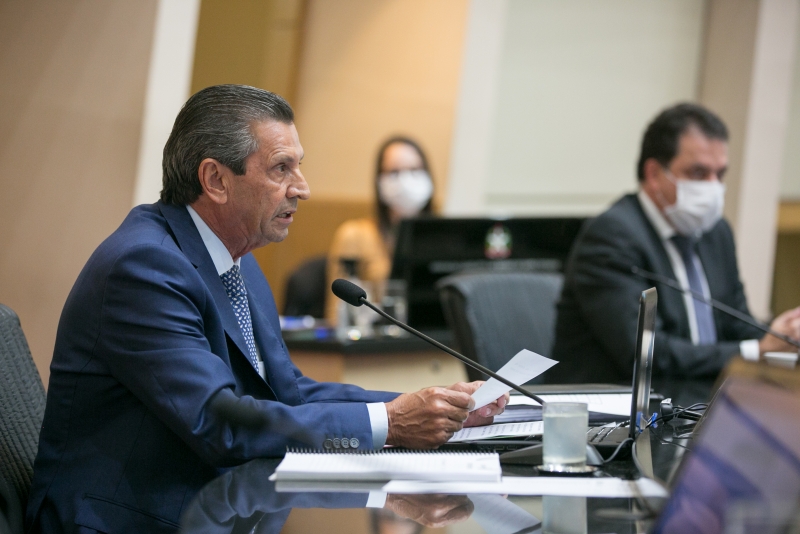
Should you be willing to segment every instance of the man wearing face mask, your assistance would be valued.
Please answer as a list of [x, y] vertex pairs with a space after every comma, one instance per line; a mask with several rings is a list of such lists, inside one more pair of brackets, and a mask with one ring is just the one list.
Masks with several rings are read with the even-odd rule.
[[[682, 286], [702, 293], [750, 315], [739, 277], [733, 235], [729, 224], [722, 218], [725, 189], [723, 181], [728, 164], [728, 131], [722, 120], [708, 110], [695, 104], [681, 104], [665, 110], [646, 128], [637, 169], [639, 192], [622, 197], [609, 210], [587, 223], [576, 241], [567, 266], [565, 283], [559, 305], [553, 358], [561, 362], [549, 379], [558, 382], [603, 382], [626, 381], [631, 379], [639, 294], [655, 284], [659, 297], [653, 370], [655, 375], [674, 377], [715, 376], [735, 353], [754, 360], [769, 351], [794, 350], [788, 344], [743, 322], [716, 311], [704, 303], [657, 282], [651, 282], [629, 272], [632, 265], [678, 281]], [[770, 327], [779, 332], [800, 339], [800, 307], [776, 317]]]

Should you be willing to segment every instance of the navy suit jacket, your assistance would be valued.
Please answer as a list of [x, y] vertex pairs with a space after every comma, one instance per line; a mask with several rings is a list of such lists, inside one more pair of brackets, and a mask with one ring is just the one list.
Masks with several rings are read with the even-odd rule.
[[[669, 257], [658, 234], [645, 214], [635, 194], [623, 196], [604, 214], [586, 222], [574, 244], [567, 264], [556, 326], [556, 338], [552, 357], [561, 363], [548, 372], [548, 382], [627, 382], [631, 381], [636, 339], [639, 295], [648, 288], [656, 286], [658, 299], [653, 370], [655, 375], [667, 377], [714, 376], [739, 349], [739, 341], [747, 339], [760, 339], [763, 335], [760, 330], [715, 310], [714, 314], [718, 343], [711, 345], [692, 345], [689, 322], [682, 293], [663, 284], [649, 281], [630, 272], [630, 267], [634, 266], [675, 279]], [[733, 235], [727, 221], [721, 220], [700, 238], [696, 250], [706, 275], [711, 297], [749, 315], [742, 284], [739, 278]]]
[[[249, 363], [246, 345], [219, 275], [186, 208], [159, 203], [135, 207], [122, 224], [91, 256], [69, 295], [60, 320], [52, 364], [47, 403], [26, 518], [29, 532], [170, 532], [176, 529], [182, 510], [202, 486], [228, 468], [255, 458], [282, 456], [288, 446], [321, 448], [325, 439], [339, 437], [357, 438], [364, 449], [372, 448], [372, 433], [366, 403], [391, 401], [398, 394], [366, 391], [354, 386], [316, 382], [303, 376], [291, 361], [280, 333], [278, 317], [271, 291], [255, 259], [249, 254], [242, 258], [241, 271], [247, 288], [255, 339], [266, 368], [266, 383]], [[212, 400], [227, 397], [262, 414], [265, 422], [262, 428], [239, 425], [210, 408]]]

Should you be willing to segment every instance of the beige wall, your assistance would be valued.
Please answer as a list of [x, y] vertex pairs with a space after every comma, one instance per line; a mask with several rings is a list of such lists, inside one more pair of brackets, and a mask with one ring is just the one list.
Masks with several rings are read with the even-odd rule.
[[18, 312], [36, 362], [46, 384], [59, 315], [70, 288], [91, 252], [122, 220], [130, 208], [156, 1], [108, 2], [81, 0], [17, 0], [0, 2], [0, 158], [0, 229], [0, 301]]
[[[786, 148], [784, 155], [781, 190], [781, 199], [789, 201], [800, 201], [800, 149], [800, 103], [800, 38], [795, 43], [794, 61], [792, 87], [788, 130], [786, 140]], [[797, 34], [800, 35], [800, 20], [798, 20]]]
[[749, 0], [709, 0], [703, 62], [700, 82], [699, 101], [721, 115], [730, 130], [729, 153], [729, 168], [725, 178], [726, 188], [725, 216], [736, 228], [739, 196], [747, 121], [747, 114], [751, 88], [750, 80], [752, 74], [759, 3]]
[[[287, 239], [254, 252], [273, 289], [278, 305], [282, 309], [284, 282], [293, 269], [310, 256], [326, 253], [337, 225], [348, 218], [367, 216], [372, 212], [372, 177], [376, 147], [388, 136], [400, 132], [418, 139], [429, 155], [440, 196], [443, 191], [447, 170], [468, 0], [203, 0], [201, 5], [192, 86], [193, 91], [215, 83], [247, 83], [285, 95], [295, 109], [300, 138], [306, 153], [302, 168], [311, 186], [312, 200], [301, 204]], [[220, 39], [219, 35], [236, 35], [231, 39]]]
[[298, 56], [301, 42], [303, 16], [307, 0], [202, 0], [198, 25], [191, 89], [192, 94], [207, 86], [226, 83], [243, 84], [263, 88], [281, 95], [294, 104], [294, 97]]
[[463, 0], [311, 0], [307, 6], [305, 34], [296, 95], [297, 126], [306, 154], [303, 169], [310, 185], [313, 199], [373, 200], [372, 180], [375, 152], [382, 140], [393, 133], [404, 133], [417, 139], [428, 153], [437, 187], [437, 198], [442, 198], [447, 170], [468, 2]]
[[[642, 133], [647, 123], [664, 107], [696, 98], [706, 2], [697, 0], [675, 0], [668, 2], [646, 2], [623, 0], [553, 2], [546, 0], [473, 0], [462, 82], [447, 207], [447, 214], [552, 215], [597, 215], [613, 201], [636, 188], [635, 167]], [[497, 50], [491, 56], [485, 51], [492, 46]]]
[[[730, 169], [726, 177], [727, 188], [725, 213], [736, 234], [740, 276], [743, 280], [751, 312], [758, 318], [767, 319], [771, 312], [780, 311], [787, 303], [773, 301], [773, 278], [778, 208], [783, 165], [791, 159], [784, 157], [784, 147], [791, 153], [792, 130], [790, 121], [792, 73], [798, 21], [798, 5], [796, 0], [709, 0], [705, 51], [701, 78], [700, 101], [720, 114], [727, 123], [731, 132], [730, 151]], [[784, 295], [791, 294], [791, 279], [781, 275], [775, 278], [775, 291]], [[792, 257], [785, 254], [790, 248], [783, 246], [779, 252], [778, 265]]]

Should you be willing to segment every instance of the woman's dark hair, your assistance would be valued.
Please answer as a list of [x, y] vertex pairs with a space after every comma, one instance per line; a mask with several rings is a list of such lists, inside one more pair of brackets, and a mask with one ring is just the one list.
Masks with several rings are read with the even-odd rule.
[[680, 137], [691, 127], [697, 127], [707, 138], [728, 141], [728, 131], [725, 125], [719, 117], [709, 110], [697, 104], [683, 103], [663, 110], [649, 125], [643, 137], [640, 154], [637, 166], [637, 175], [639, 183], [644, 180], [644, 166], [646, 161], [651, 158], [656, 159], [663, 167], [667, 167], [678, 153]]
[[[402, 136], [395, 136], [386, 140], [379, 149], [376, 162], [374, 184], [378, 221], [379, 228], [384, 235], [388, 234], [391, 227], [390, 214], [390, 209], [388, 205], [384, 203], [380, 197], [378, 186], [379, 178], [382, 172], [382, 166], [384, 155], [387, 150], [391, 145], [400, 143], [405, 144], [413, 148], [419, 155], [422, 163], [422, 167], [429, 175], [433, 181], [426, 156], [418, 144], [410, 138]], [[432, 212], [432, 202], [433, 196], [422, 209], [420, 213], [429, 214]]]

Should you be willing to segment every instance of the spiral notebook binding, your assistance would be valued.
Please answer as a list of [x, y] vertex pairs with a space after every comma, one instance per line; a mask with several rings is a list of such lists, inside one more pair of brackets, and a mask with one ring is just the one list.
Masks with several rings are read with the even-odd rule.
[[343, 454], [368, 455], [401, 454], [419, 454], [456, 455], [460, 456], [469, 455], [483, 455], [487, 452], [473, 451], [447, 451], [427, 450], [392, 448], [387, 448], [379, 450], [340, 449], [336, 450], [328, 449], [317, 449], [305, 447], [287, 447], [285, 452], [296, 454], [334, 454], [339, 455]]

